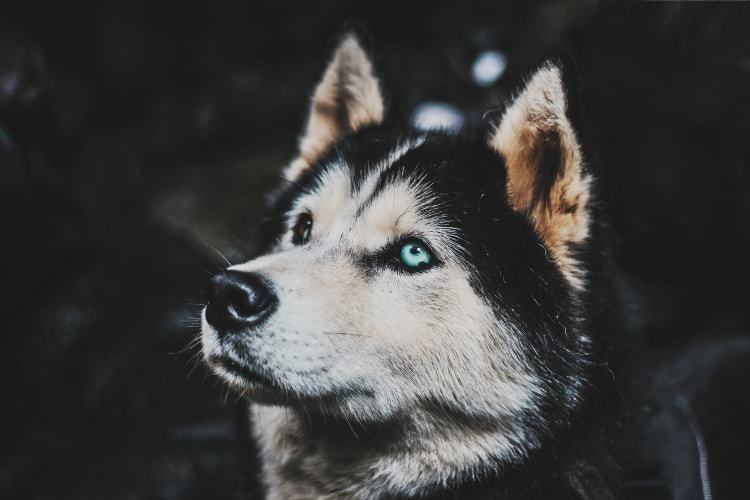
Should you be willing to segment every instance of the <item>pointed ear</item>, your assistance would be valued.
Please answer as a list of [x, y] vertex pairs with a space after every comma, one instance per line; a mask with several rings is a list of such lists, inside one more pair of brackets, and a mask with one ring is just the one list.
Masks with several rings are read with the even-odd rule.
[[378, 81], [374, 74], [372, 64], [354, 34], [346, 34], [340, 42], [313, 96], [307, 124], [299, 145], [299, 157], [293, 161], [285, 171], [285, 177], [290, 180], [294, 180], [317, 160], [333, 144], [345, 135], [356, 131], [366, 126], [381, 123], [383, 117], [384, 105]]
[[579, 143], [567, 115], [567, 103], [560, 68], [548, 62], [537, 71], [507, 110], [491, 137], [491, 146], [504, 157], [507, 171], [506, 186], [509, 202], [515, 210], [528, 216], [547, 248], [558, 263], [565, 276], [576, 286], [582, 285], [583, 273], [574, 259], [575, 245], [585, 242], [589, 232], [589, 204], [591, 179], [584, 171]]

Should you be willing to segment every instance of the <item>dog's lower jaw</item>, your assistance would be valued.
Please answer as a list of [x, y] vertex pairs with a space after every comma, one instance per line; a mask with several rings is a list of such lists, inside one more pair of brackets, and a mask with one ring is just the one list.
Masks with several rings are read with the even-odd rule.
[[413, 496], [455, 483], [461, 478], [490, 476], [499, 462], [519, 459], [532, 443], [522, 432], [500, 422], [495, 426], [483, 428], [455, 426], [425, 412], [414, 412], [394, 429], [392, 424], [382, 427], [389, 436], [372, 435], [373, 431], [354, 422], [329, 433], [317, 433], [308, 415], [292, 408], [263, 406], [251, 404], [255, 435], [261, 449], [264, 476], [269, 500], [292, 499], [344, 498], [371, 499], [390, 497]]

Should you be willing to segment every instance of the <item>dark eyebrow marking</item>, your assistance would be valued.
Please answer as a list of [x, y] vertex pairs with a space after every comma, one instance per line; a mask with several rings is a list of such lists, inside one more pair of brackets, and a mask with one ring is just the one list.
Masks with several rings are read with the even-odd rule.
[[[398, 181], [406, 181], [405, 168], [405, 164], [404, 159], [414, 152], [420, 149], [425, 141], [419, 141], [416, 143], [403, 143], [402, 147], [409, 147], [404, 151], [391, 163], [384, 168], [380, 173], [377, 181], [373, 190], [364, 202], [357, 209], [355, 216], [358, 217], [368, 208], [372, 205], [375, 199], [389, 186], [397, 184]], [[391, 151], [388, 156], [383, 160], [388, 160], [395, 151]]]

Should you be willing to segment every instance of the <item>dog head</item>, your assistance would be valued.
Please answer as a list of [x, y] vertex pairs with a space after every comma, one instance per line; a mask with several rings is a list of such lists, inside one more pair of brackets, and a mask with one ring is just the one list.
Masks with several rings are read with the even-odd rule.
[[[561, 70], [552, 64], [542, 65], [508, 107], [499, 123], [482, 133], [417, 132], [384, 124], [384, 101], [370, 61], [354, 36], [344, 38], [315, 90], [298, 157], [284, 171], [285, 182], [273, 200], [265, 225], [270, 238], [262, 255], [213, 277], [210, 303], [204, 312], [202, 337], [204, 356], [214, 371], [239, 392], [260, 404], [301, 406], [332, 417], [341, 416], [362, 422], [383, 421], [414, 414], [440, 418], [446, 415], [460, 416], [466, 422], [491, 422], [508, 450], [521, 441], [531, 447], [551, 418], [561, 420], [577, 405], [590, 343], [581, 326], [579, 298], [586, 285], [586, 267], [577, 258], [589, 237], [590, 187], [576, 136], [569, 120]], [[560, 408], [553, 417], [544, 417], [545, 404]]]

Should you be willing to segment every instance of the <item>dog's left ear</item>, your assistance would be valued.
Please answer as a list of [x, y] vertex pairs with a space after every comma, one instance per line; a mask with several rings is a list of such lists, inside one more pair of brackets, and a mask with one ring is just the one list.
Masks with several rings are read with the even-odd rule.
[[384, 104], [378, 80], [375, 76], [371, 62], [355, 35], [347, 34], [341, 40], [321, 80], [315, 89], [306, 127], [299, 144], [299, 157], [293, 161], [285, 171], [285, 177], [289, 180], [294, 180], [317, 160], [336, 142], [346, 135], [369, 125], [382, 123], [384, 108]]
[[580, 285], [582, 276], [576, 265], [573, 246], [585, 242], [589, 232], [589, 216], [588, 207], [591, 179], [584, 171], [579, 142], [568, 118], [566, 97], [560, 68], [547, 62], [530, 79], [523, 90], [508, 108], [490, 139], [490, 145], [504, 157], [507, 171], [506, 188], [509, 201], [513, 209], [529, 217], [546, 247], [559, 264], [563, 272], [574, 285]]

